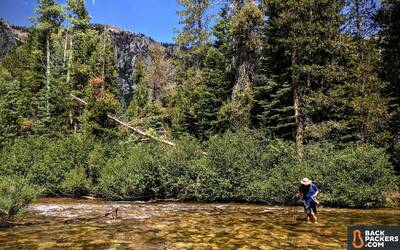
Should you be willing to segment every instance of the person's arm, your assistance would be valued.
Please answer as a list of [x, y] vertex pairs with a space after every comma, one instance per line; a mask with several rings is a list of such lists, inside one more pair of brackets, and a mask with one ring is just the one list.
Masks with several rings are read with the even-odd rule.
[[320, 192], [317, 186], [315, 185], [314, 187], [316, 191], [314, 195], [313, 196], [313, 197], [317, 197]]
[[300, 185], [298, 192], [296, 194], [297, 199], [301, 194], [301, 187]]

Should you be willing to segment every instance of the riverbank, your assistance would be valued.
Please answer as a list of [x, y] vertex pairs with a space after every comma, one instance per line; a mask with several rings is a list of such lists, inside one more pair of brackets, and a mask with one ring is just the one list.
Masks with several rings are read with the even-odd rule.
[[[348, 225], [400, 225], [400, 211], [396, 209], [349, 209], [321, 208], [319, 212], [320, 221], [318, 225], [310, 225], [305, 222], [301, 207], [289, 207], [228, 203], [164, 202], [118, 202], [99, 200], [47, 199], [40, 199], [28, 206], [28, 213], [21, 222], [38, 222], [38, 225], [23, 226], [0, 229], [0, 245], [11, 248], [19, 247], [24, 249], [81, 248], [183, 249], [234, 249], [238, 248], [251, 249], [257, 248], [262, 249], [279, 248], [292, 249], [311, 248], [326, 249], [339, 249], [346, 247], [346, 233]], [[119, 208], [118, 215], [102, 216], [116, 208]]]
[[[176, 147], [171, 147], [156, 143], [121, 140], [100, 140], [94, 137], [78, 134], [60, 139], [51, 139], [44, 137], [30, 137], [16, 141], [0, 150], [0, 188], [4, 190], [0, 196], [0, 208], [7, 211], [13, 202], [26, 204], [26, 197], [80, 197], [91, 194], [111, 200], [132, 200], [175, 199], [189, 201], [227, 202], [235, 201], [276, 205], [295, 204], [294, 194], [298, 191], [299, 181], [305, 177], [309, 178], [321, 188], [321, 200], [326, 206], [362, 208], [394, 206], [396, 201], [387, 200], [384, 193], [395, 192], [399, 189], [399, 181], [384, 149], [365, 144], [350, 143], [346, 144], [312, 143], [304, 146], [304, 156], [298, 156], [294, 142], [264, 138], [260, 133], [243, 131], [234, 133], [228, 132], [223, 135], [214, 136], [207, 141], [200, 141], [191, 137], [184, 137], [176, 140]], [[18, 180], [18, 185], [12, 183]], [[3, 205], [2, 200], [7, 200]]]

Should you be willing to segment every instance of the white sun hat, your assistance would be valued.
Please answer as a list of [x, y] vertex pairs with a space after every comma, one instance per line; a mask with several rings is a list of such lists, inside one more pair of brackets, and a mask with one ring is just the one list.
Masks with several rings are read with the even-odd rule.
[[309, 185], [313, 182], [311, 180], [307, 178], [303, 178], [301, 181], [301, 184], [305, 185]]

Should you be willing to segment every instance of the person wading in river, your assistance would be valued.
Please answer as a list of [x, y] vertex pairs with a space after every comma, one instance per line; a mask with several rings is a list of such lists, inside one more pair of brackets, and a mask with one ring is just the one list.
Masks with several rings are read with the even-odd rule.
[[318, 223], [317, 216], [317, 206], [319, 202], [318, 202], [316, 198], [319, 193], [319, 189], [318, 188], [310, 179], [306, 178], [304, 178], [301, 182], [300, 186], [299, 191], [296, 195], [298, 197], [303, 194], [304, 204], [304, 209], [307, 216], [307, 221], [308, 223], [315, 222], [313, 223]]

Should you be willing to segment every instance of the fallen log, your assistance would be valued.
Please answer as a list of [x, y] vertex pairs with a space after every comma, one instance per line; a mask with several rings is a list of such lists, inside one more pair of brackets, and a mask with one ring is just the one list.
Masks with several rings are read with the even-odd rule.
[[6, 211], [2, 209], [0, 209], [0, 216], [9, 216], [9, 213]]
[[82, 196], [81, 198], [88, 200], [97, 200], [97, 198], [92, 196]]
[[[107, 114], [107, 117], [112, 120], [127, 128], [132, 130], [138, 134], [159, 142], [172, 146], [176, 146], [176, 144], [170, 141], [162, 139], [158, 137], [152, 135], [141, 130], [137, 128], [133, 127], [125, 122], [122, 121], [115, 116], [111, 114]], [[70, 94], [71, 97], [76, 100], [83, 104], [87, 105], [88, 103], [82, 99], [74, 95]]]
[[107, 114], [108, 118], [109, 118], [126, 127], [132, 130], [141, 135], [152, 139], [159, 142], [172, 146], [176, 146], [176, 144], [170, 141], [159, 138], [144, 132], [137, 128], [133, 127], [126, 123], [120, 120], [114, 116], [110, 114]]
[[274, 214], [274, 212], [270, 210], [265, 210], [258, 212], [258, 214]]

